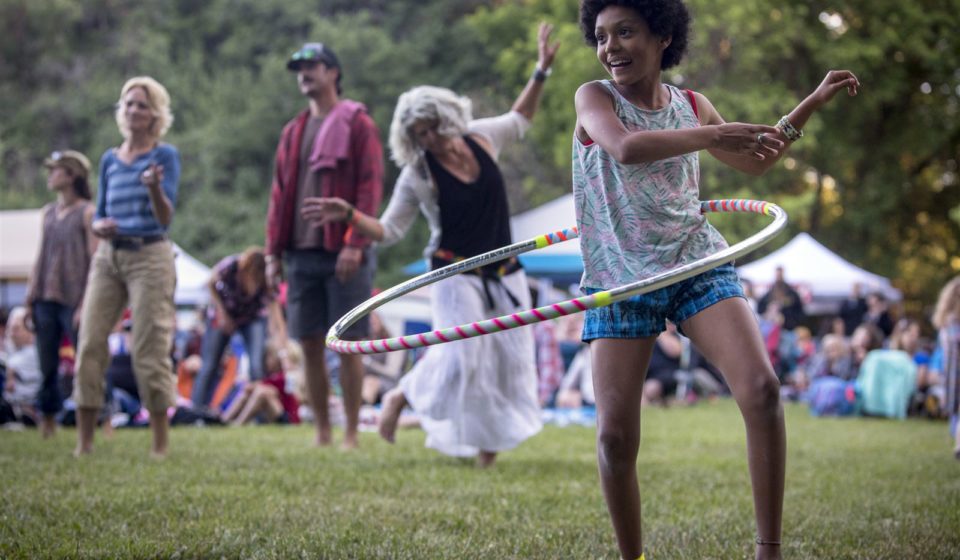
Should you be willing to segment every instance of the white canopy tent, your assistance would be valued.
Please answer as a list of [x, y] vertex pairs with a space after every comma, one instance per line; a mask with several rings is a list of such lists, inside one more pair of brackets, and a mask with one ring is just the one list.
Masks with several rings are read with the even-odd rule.
[[177, 277], [177, 284], [174, 298], [177, 305], [189, 305], [193, 306], [205, 304], [209, 301], [210, 294], [208, 286], [212, 271], [210, 267], [206, 266], [184, 250], [178, 245], [174, 243], [176, 273]]
[[811, 305], [808, 309], [809, 313], [826, 312], [851, 294], [854, 284], [859, 284], [862, 293], [879, 292], [892, 301], [899, 301], [902, 297], [901, 292], [893, 287], [889, 279], [853, 265], [818, 242], [807, 233], [800, 233], [778, 250], [758, 260], [737, 268], [740, 277], [749, 281], [754, 285], [756, 297], [762, 295], [775, 279], [777, 267], [783, 267], [784, 279], [799, 291]]
[[[0, 211], [0, 285], [0, 304], [7, 306], [19, 305], [25, 296], [25, 284], [30, 274], [39, 251], [42, 222], [42, 209], [17, 210]], [[212, 270], [174, 243], [177, 280], [175, 299], [176, 305], [191, 306], [207, 303], [209, 297], [207, 284]]]

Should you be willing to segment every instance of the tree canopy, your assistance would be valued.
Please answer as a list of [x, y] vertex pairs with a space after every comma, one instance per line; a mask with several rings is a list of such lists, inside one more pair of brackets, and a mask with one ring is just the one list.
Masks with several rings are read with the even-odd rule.
[[[275, 146], [281, 127], [304, 106], [284, 61], [303, 41], [320, 40], [334, 47], [344, 67], [344, 96], [365, 102], [385, 138], [399, 93], [420, 83], [446, 86], [472, 97], [478, 116], [506, 110], [529, 76], [536, 59], [536, 24], [542, 19], [556, 24], [555, 36], [563, 44], [528, 141], [506, 155], [503, 162], [514, 212], [570, 192], [571, 136], [575, 120], [573, 96], [579, 84], [604, 77], [593, 50], [581, 38], [575, 0], [523, 0], [327, 1], [235, 0], [140, 2], [129, 0], [0, 0], [0, 198], [3, 208], [35, 207], [49, 200], [40, 163], [52, 149], [79, 148], [94, 160], [120, 141], [112, 113], [123, 82], [133, 75], [153, 75], [170, 90], [176, 120], [167, 139], [179, 147], [184, 161], [181, 194], [171, 236], [207, 264], [252, 244], [261, 244]], [[858, 75], [864, 87], [858, 98], [837, 100], [814, 117], [781, 166], [761, 178], [746, 177], [703, 156], [702, 198], [752, 197], [775, 201], [790, 212], [792, 231], [806, 231], [854, 263], [892, 278], [912, 301], [930, 304], [941, 284], [960, 271], [960, 117], [960, 0], [800, 2], [786, 3], [767, 0], [688, 0], [693, 17], [691, 45], [681, 65], [665, 72], [664, 81], [704, 93], [728, 121], [773, 123], [813, 90], [829, 69], [848, 68]], [[427, 238], [423, 221], [399, 247], [381, 255], [378, 285], [391, 285], [402, 277], [401, 266], [417, 258]], [[751, 222], [719, 220], [720, 227], [730, 238], [741, 238], [756, 228]], [[387, 198], [398, 170], [387, 161]]]

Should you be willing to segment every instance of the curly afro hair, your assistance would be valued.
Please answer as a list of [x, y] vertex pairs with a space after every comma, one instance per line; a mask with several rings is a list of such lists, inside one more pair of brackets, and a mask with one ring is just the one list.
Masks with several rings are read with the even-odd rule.
[[691, 17], [687, 8], [682, 0], [582, 0], [580, 7], [580, 25], [586, 42], [593, 47], [598, 46], [595, 31], [596, 20], [601, 11], [609, 6], [621, 6], [632, 8], [647, 24], [652, 34], [658, 37], [671, 37], [671, 43], [664, 51], [661, 66], [662, 71], [675, 66], [681, 61], [687, 47]]

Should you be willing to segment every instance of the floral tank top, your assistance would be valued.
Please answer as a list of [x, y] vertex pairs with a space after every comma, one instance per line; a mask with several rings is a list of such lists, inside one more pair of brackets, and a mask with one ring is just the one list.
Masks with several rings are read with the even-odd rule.
[[[726, 248], [728, 244], [700, 211], [699, 194], [699, 160], [696, 152], [642, 164], [620, 164], [596, 143], [585, 145], [573, 136], [573, 184], [577, 224], [580, 230], [580, 245], [584, 266], [581, 288], [612, 289], [687, 264]], [[608, 79], [600, 82], [613, 96], [616, 113], [628, 130], [666, 130], [699, 127], [699, 120], [687, 95], [676, 87], [666, 85], [671, 95], [670, 103], [659, 111], [639, 109], [623, 97]]]

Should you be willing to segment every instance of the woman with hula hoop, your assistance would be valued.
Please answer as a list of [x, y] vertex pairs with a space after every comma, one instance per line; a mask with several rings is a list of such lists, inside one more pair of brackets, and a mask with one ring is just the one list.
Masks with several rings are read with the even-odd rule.
[[[843, 89], [855, 96], [860, 82], [848, 71], [831, 71], [815, 91], [774, 126], [725, 122], [706, 96], [661, 83], [661, 71], [679, 63], [687, 44], [689, 14], [682, 0], [636, 1], [581, 0], [580, 23], [588, 45], [595, 46], [599, 62], [612, 79], [584, 83], [575, 94], [577, 122], [573, 144], [573, 180], [577, 220], [585, 271], [580, 287], [588, 293], [614, 288], [675, 268], [725, 249], [728, 245], [700, 212], [698, 151], [705, 150], [731, 168], [758, 176], [774, 165], [813, 113]], [[645, 295], [587, 311], [582, 338], [591, 344], [597, 415], [597, 446], [601, 483], [621, 555], [628, 559], [643, 558], [640, 497], [636, 467], [640, 436], [640, 405], [643, 383], [655, 339], [669, 319], [687, 335], [708, 360], [721, 370], [744, 417], [757, 527], [755, 558], [780, 558], [781, 519], [784, 488], [786, 438], [777, 378], [765, 353], [755, 317], [749, 307], [731, 263]]]
[[[552, 25], [539, 25], [537, 67], [508, 114], [472, 121], [470, 101], [445, 89], [420, 85], [401, 95], [390, 128], [391, 157], [403, 168], [382, 219], [363, 215], [343, 200], [330, 198], [306, 198], [302, 215], [321, 221], [341, 220], [386, 246], [401, 239], [421, 210], [430, 225], [431, 237], [424, 254], [434, 269], [511, 244], [506, 191], [496, 158], [505, 145], [522, 137], [535, 113], [543, 87], [559, 45], [549, 43]], [[444, 345], [430, 350], [400, 382], [399, 386], [385, 395], [379, 431], [382, 437], [392, 443], [402, 407], [410, 405], [418, 414], [427, 435], [427, 445], [451, 456], [477, 456], [479, 466], [492, 466], [498, 452], [510, 449], [541, 430], [532, 334], [527, 328]], [[451, 278], [432, 289], [433, 325], [452, 325], [530, 308], [530, 297], [526, 277], [515, 257]]]

